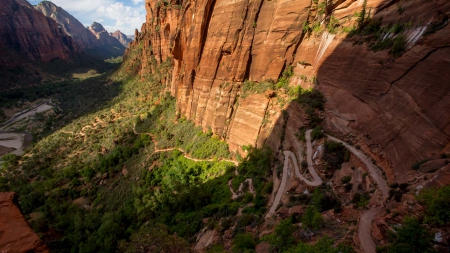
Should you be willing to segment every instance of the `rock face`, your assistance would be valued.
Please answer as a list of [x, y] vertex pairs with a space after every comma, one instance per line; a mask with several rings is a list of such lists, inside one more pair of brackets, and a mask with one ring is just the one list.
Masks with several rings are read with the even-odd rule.
[[71, 36], [73, 40], [75, 40], [82, 49], [92, 48], [99, 45], [96, 37], [82, 24], [75, 18], [63, 9], [57, 6], [49, 1], [42, 1], [34, 8], [46, 16], [55, 20], [64, 31], [67, 35]]
[[[6, 59], [2, 56], [12, 50], [19, 55], [22, 55], [32, 60], [49, 61], [56, 58], [67, 59], [74, 53], [80, 52], [80, 49], [76, 43], [58, 27], [58, 24], [53, 20], [44, 16], [43, 14], [35, 10], [27, 1], [21, 0], [2, 0], [0, 3], [0, 51], [3, 51], [1, 58]], [[0, 59], [0, 64], [9, 64]]]
[[47, 247], [31, 229], [18, 208], [15, 201], [15, 194], [10, 192], [2, 192], [0, 195], [0, 252], [37, 252], [48, 253], [49, 251]]
[[[288, 66], [293, 66], [295, 75], [290, 84], [308, 88], [315, 85], [326, 95], [325, 126], [327, 130], [353, 136], [361, 140], [378, 156], [388, 161], [389, 165], [383, 168], [398, 177], [415, 162], [435, 155], [450, 147], [450, 86], [446, 80], [450, 78], [448, 70], [450, 58], [448, 17], [450, 13], [450, 3], [445, 0], [420, 2], [416, 0], [371, 0], [366, 1], [346, 0], [333, 1], [287, 0], [270, 1], [266, 0], [223, 0], [173, 1], [170, 5], [154, 0], [146, 0], [147, 19], [132, 46], [142, 45], [143, 49], [141, 75], [153, 71], [148, 64], [154, 57], [158, 63], [171, 59], [174, 66], [170, 90], [177, 99], [178, 111], [206, 129], [210, 127], [214, 133], [225, 138], [236, 151], [243, 145], [260, 143], [260, 136], [267, 117], [271, 115], [268, 104], [272, 104], [277, 98], [265, 98], [260, 94], [251, 99], [241, 99], [243, 82], [249, 80], [259, 82], [270, 79], [277, 80]], [[406, 41], [404, 54], [394, 57], [386, 50], [376, 51], [370, 48], [378, 41], [359, 39], [360, 35], [351, 37], [347, 33], [361, 23], [372, 24], [382, 17], [381, 27], [398, 24]], [[271, 136], [277, 131], [278, 120], [272, 120], [268, 139], [279, 138]], [[395, 38], [399, 32], [384, 31], [381, 38]], [[307, 83], [303, 77], [317, 81]], [[367, 13], [361, 22], [361, 13]], [[288, 110], [291, 115], [296, 110]]]
[[112, 37], [102, 25], [96, 22], [94, 22], [89, 28], [89, 30], [97, 39], [101, 45], [107, 45], [118, 46], [124, 50], [124, 46], [114, 37]]
[[118, 30], [113, 33], [110, 33], [110, 36], [115, 37], [123, 46], [128, 47], [129, 43], [132, 42], [133, 39], [128, 37], [128, 36], [124, 34]]

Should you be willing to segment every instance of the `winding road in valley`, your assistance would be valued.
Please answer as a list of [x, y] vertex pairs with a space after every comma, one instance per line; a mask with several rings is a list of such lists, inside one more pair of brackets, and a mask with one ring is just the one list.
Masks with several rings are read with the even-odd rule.
[[[369, 207], [371, 208], [361, 214], [358, 227], [358, 238], [363, 252], [368, 253], [375, 253], [376, 245], [371, 235], [372, 225], [372, 219], [383, 210], [383, 201], [388, 197], [389, 188], [386, 182], [382, 176], [379, 170], [366, 155], [354, 147], [343, 141], [327, 134], [328, 139], [337, 142], [341, 143], [351, 152], [363, 162], [366, 166], [372, 179], [376, 182], [379, 189], [381, 190], [383, 198], [377, 206]], [[295, 175], [306, 184], [310, 186], [320, 186], [323, 182], [322, 180], [313, 166], [312, 157], [312, 150], [311, 135], [312, 129], [305, 132], [307, 150], [306, 157], [308, 165], [308, 170], [313, 179], [312, 181], [304, 177], [299, 170], [299, 164], [295, 155], [292, 151], [286, 150], [284, 152], [285, 159], [284, 163], [282, 179], [273, 203], [266, 217], [268, 217], [274, 214], [280, 202], [290, 175], [289, 170], [289, 159], [292, 159], [295, 169]]]
[[[358, 228], [358, 238], [364, 253], [375, 253], [376, 245], [373, 239], [371, 234], [372, 226], [372, 221], [376, 215], [382, 211], [383, 207], [382, 203], [379, 203], [379, 205], [371, 208], [361, 214], [359, 223]], [[379, 170], [366, 155], [361, 152], [357, 149], [347, 143], [327, 134], [328, 139], [341, 143], [362, 161], [366, 166], [368, 170], [370, 175], [374, 180], [377, 184], [383, 195], [383, 199], [387, 198], [389, 194], [389, 190], [388, 186], [386, 182], [382, 176]]]
[[295, 169], [295, 175], [300, 179], [310, 186], [320, 186], [323, 182], [317, 172], [313, 167], [312, 156], [313, 151], [312, 150], [311, 135], [312, 129], [305, 132], [306, 137], [307, 151], [307, 156], [308, 170], [313, 178], [312, 182], [306, 178], [301, 174], [297, 160], [296, 156], [292, 151], [286, 150], [284, 152], [285, 159], [284, 163], [282, 179], [278, 190], [273, 203], [267, 215], [267, 217], [274, 214], [281, 200], [282, 195], [285, 191], [285, 189], [287, 182], [289, 176], [290, 178], [289, 169], [289, 158], [291, 158], [293, 162]]

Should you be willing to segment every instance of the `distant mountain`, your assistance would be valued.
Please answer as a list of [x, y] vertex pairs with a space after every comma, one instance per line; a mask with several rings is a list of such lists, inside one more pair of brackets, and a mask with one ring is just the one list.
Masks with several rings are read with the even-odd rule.
[[57, 22], [50, 18], [35, 10], [31, 4], [24, 0], [0, 0], [0, 65], [12, 65], [19, 60], [17, 56], [23, 56], [32, 60], [49, 61], [56, 58], [64, 59], [68, 59], [75, 53], [81, 52], [80, 46], [58, 26]]
[[133, 39], [129, 38], [129, 37], [118, 30], [113, 33], [110, 33], [110, 36], [114, 37], [120, 41], [125, 47], [128, 47], [129, 43], [133, 41]]
[[36, 6], [35, 5], [35, 9], [42, 13], [46, 16], [51, 18], [56, 21], [66, 34], [72, 37], [79, 45], [83, 49], [92, 48], [100, 44], [95, 36], [80, 22], [66, 11], [53, 3], [49, 1], [43, 1]]
[[49, 1], [43, 1], [34, 8], [38, 11], [57, 22], [62, 30], [76, 42], [81, 49], [90, 54], [103, 58], [107, 58], [120, 56], [124, 54], [126, 48], [122, 45], [120, 41], [110, 35], [102, 25], [96, 22], [93, 23], [88, 29], [75, 18], [62, 8]]
[[126, 48], [125, 47], [119, 40], [114, 37], [110, 36], [110, 35], [106, 29], [100, 24], [96, 22], [92, 22], [94, 23], [88, 28], [91, 33], [96, 37], [100, 44], [100, 46], [104, 46], [105, 51], [106, 50], [115, 57], [120, 56], [124, 54]]

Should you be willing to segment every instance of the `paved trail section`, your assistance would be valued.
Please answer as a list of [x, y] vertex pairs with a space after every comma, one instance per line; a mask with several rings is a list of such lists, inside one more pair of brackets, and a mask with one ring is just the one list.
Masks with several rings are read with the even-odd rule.
[[[378, 206], [372, 207], [361, 215], [358, 228], [358, 238], [364, 253], [376, 253], [376, 245], [371, 235], [372, 225], [372, 221], [376, 215], [380, 213], [383, 209], [382, 202]], [[367, 156], [352, 146], [347, 143], [329, 135], [327, 135], [329, 139], [343, 144], [347, 148], [363, 162], [366, 166], [369, 171], [370, 176], [374, 179], [383, 194], [383, 199], [387, 198], [389, 194], [389, 189], [385, 180], [381, 175], [379, 170], [371, 161]]]
[[285, 161], [284, 160], [283, 174], [281, 182], [273, 203], [267, 215], [267, 217], [273, 214], [276, 210], [281, 200], [281, 198], [285, 190], [286, 185], [289, 177], [290, 177], [289, 170], [289, 158], [291, 158], [293, 162], [295, 169], [295, 174], [300, 180], [304, 181], [307, 185], [312, 186], [320, 186], [323, 182], [322, 180], [313, 166], [312, 157], [312, 151], [311, 134], [312, 130], [306, 131], [307, 156], [308, 170], [314, 180], [311, 181], [306, 178], [300, 173], [299, 164], [295, 155], [292, 151], [286, 150], [284, 151]]

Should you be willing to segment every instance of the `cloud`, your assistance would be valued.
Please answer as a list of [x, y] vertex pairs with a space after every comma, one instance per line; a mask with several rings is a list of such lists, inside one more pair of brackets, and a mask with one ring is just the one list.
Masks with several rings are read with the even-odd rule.
[[102, 6], [103, 6], [111, 4], [115, 2], [114, 0], [82, 0], [52, 0], [52, 2], [58, 6], [62, 7], [65, 10], [72, 14], [72, 13], [79, 12], [87, 12], [87, 13], [95, 10]]
[[143, 0], [132, 0], [135, 5], [140, 4], [138, 3], [142, 3], [145, 1]]
[[107, 5], [101, 6], [96, 10], [96, 16], [111, 20], [114, 22], [108, 24], [104, 24], [105, 28], [108, 27], [107, 29], [113, 29], [112, 33], [116, 30], [120, 30], [127, 34], [134, 34], [134, 29], [136, 28], [141, 29], [142, 24], [145, 20], [145, 9], [142, 7], [133, 7], [125, 5], [123, 2], [118, 2]]

